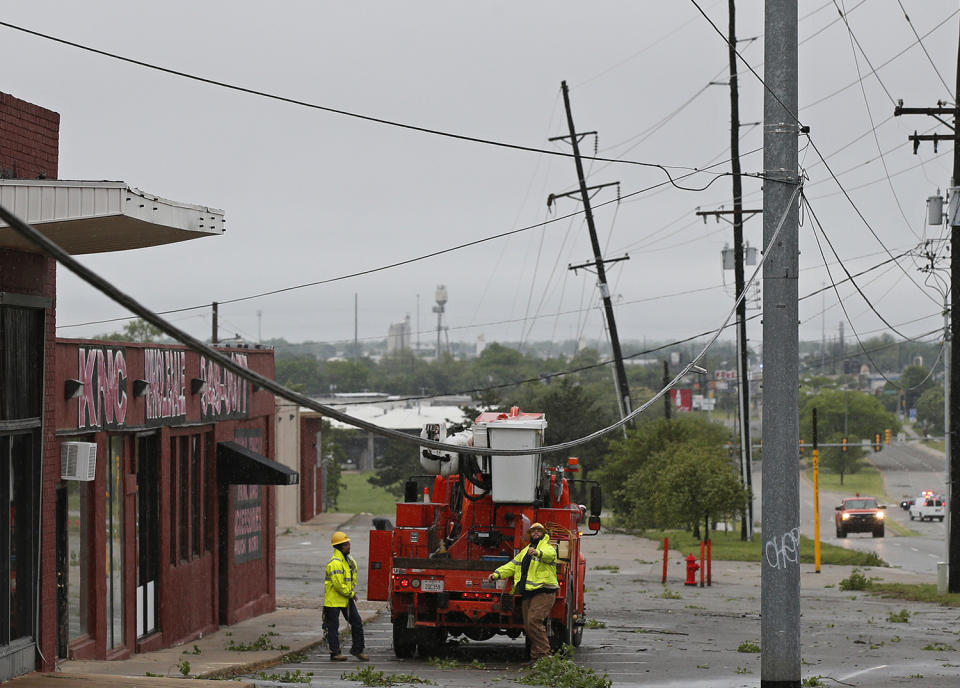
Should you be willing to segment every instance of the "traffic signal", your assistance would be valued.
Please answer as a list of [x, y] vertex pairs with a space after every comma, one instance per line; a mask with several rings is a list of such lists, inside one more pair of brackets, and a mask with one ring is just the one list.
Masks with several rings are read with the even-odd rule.
[[880, 438], [881, 437], [879, 433], [878, 432], [875, 436], [874, 451], [876, 452], [880, 452], [882, 448], [882, 446]]
[[802, 456], [804, 453], [804, 440], [800, 438], [799, 443], [799, 452]]
[[888, 445], [892, 444], [891, 443], [892, 433], [890, 428], [885, 429], [885, 443]]
[[846, 452], [847, 450], [847, 438], [843, 437], [841, 441], [841, 452]]

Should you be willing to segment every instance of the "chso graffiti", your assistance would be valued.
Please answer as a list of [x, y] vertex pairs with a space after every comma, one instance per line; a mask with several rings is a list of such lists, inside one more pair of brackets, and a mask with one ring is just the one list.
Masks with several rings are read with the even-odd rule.
[[119, 427], [125, 424], [128, 405], [127, 386], [127, 368], [124, 348], [92, 347], [79, 347], [78, 378], [82, 384], [78, 407], [78, 428], [106, 428]]
[[[249, 386], [247, 381], [210, 360], [201, 358], [200, 377], [206, 383], [201, 398], [201, 417], [206, 420], [237, 419], [247, 418], [248, 412]], [[243, 368], [249, 367], [247, 354], [231, 353], [230, 358]]]
[[145, 399], [145, 417], [147, 425], [157, 425], [171, 419], [186, 418], [186, 392], [185, 351], [169, 349], [144, 349], [144, 375], [148, 383]]

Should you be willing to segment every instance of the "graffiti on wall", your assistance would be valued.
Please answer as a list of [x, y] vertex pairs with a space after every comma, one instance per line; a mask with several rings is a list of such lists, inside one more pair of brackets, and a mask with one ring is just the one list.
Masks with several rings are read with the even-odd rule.
[[186, 381], [185, 362], [186, 352], [182, 350], [166, 349], [144, 349], [144, 375], [148, 384], [145, 395], [145, 417], [147, 425], [159, 425], [172, 419], [186, 419]]
[[[213, 361], [201, 357], [200, 376], [205, 383], [201, 399], [201, 417], [206, 420], [241, 419], [248, 417], [249, 399], [249, 385], [247, 381]], [[230, 358], [244, 369], [248, 367], [248, 355], [234, 352], [230, 354]]]
[[82, 384], [78, 407], [78, 429], [111, 428], [120, 427], [125, 424], [128, 405], [127, 386], [127, 370], [125, 349], [98, 346], [88, 347], [79, 347], [78, 378]]
[[[262, 558], [262, 540], [263, 526], [262, 522], [263, 506], [262, 500], [263, 485], [236, 485], [232, 487], [234, 508], [233, 516], [234, 524], [234, 563], [238, 564]], [[234, 441], [248, 449], [262, 455], [264, 450], [263, 431], [259, 429], [236, 429]]]

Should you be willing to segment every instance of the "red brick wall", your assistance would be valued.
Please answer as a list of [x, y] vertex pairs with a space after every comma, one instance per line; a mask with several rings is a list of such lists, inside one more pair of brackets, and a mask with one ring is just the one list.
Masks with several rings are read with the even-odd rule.
[[321, 431], [322, 423], [322, 418], [301, 415], [300, 431], [301, 435], [300, 477], [301, 493], [301, 509], [300, 518], [301, 522], [308, 522], [321, 511], [319, 497], [317, 496], [322, 488], [320, 468], [316, 464], [316, 433]]
[[28, 179], [44, 178], [56, 179], [58, 175], [58, 148], [60, 117], [57, 113], [0, 92], [0, 177]]
[[[49, 297], [52, 303], [45, 315], [45, 352], [42, 468], [41, 483], [41, 539], [38, 643], [43, 659], [37, 658], [37, 667], [48, 672], [55, 668], [56, 650], [55, 503], [55, 492], [59, 477], [59, 458], [55, 436], [56, 391], [55, 386], [55, 306], [56, 284], [55, 261], [41, 255], [0, 249], [0, 291]], [[0, 92], [0, 178], [57, 178], [60, 114]]]

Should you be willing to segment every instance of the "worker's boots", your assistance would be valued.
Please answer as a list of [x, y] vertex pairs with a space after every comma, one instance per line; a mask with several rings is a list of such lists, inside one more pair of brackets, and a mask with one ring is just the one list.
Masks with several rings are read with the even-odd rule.
[[331, 654], [330, 656], [330, 660], [333, 661], [347, 661], [348, 657], [342, 654]]
[[351, 650], [351, 654], [360, 661], [369, 661], [369, 656], [364, 653], [365, 652], [359, 651], [355, 652]]

